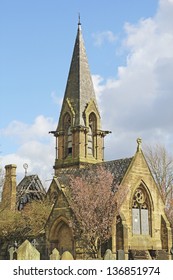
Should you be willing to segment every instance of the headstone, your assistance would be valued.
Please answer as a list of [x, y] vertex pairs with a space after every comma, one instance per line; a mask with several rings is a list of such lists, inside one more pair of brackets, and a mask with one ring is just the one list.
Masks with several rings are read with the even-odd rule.
[[120, 260], [125, 260], [125, 255], [124, 250], [117, 250], [117, 259]]
[[54, 248], [51, 255], [50, 256], [50, 260], [60, 260], [60, 256], [59, 251], [55, 248]]
[[40, 254], [36, 248], [27, 240], [25, 240], [19, 247], [17, 250], [17, 259], [20, 260], [40, 260]]
[[107, 260], [111, 260], [115, 259], [113, 253], [112, 255], [112, 251], [109, 249], [107, 249], [104, 255], [104, 258], [102, 259]]
[[11, 260], [15, 259], [13, 257], [14, 251], [14, 247], [10, 247], [8, 251], [9, 253], [10, 260]]
[[72, 255], [69, 251], [66, 251], [62, 254], [61, 259], [62, 260], [74, 260], [73, 256]]

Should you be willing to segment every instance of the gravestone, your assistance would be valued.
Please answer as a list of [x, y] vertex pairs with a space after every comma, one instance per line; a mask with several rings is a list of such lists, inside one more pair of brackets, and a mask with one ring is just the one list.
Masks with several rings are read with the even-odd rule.
[[106, 260], [114, 260], [115, 259], [114, 255], [113, 255], [111, 250], [109, 249], [107, 249], [104, 255], [103, 259]]
[[50, 256], [50, 260], [60, 260], [60, 256], [59, 251], [55, 248], [54, 248], [51, 255]]
[[125, 260], [125, 255], [124, 250], [117, 250], [117, 259], [120, 260]]
[[15, 253], [14, 247], [10, 247], [8, 251], [9, 252], [9, 256], [10, 260], [11, 260], [15, 259], [13, 257], [14, 251]]
[[62, 260], [74, 260], [73, 256], [72, 255], [69, 251], [66, 251], [62, 254], [61, 259]]
[[17, 250], [17, 260], [40, 260], [40, 254], [36, 248], [27, 240], [25, 240], [19, 247]]

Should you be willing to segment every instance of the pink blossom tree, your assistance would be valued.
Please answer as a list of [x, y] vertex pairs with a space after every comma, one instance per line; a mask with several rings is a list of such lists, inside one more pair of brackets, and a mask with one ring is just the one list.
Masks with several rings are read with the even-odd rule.
[[113, 175], [101, 166], [94, 169], [89, 170], [85, 171], [81, 177], [70, 176], [70, 191], [68, 197], [71, 209], [72, 209], [74, 214], [74, 218], [72, 223], [72, 227], [77, 238], [79, 235], [86, 249], [87, 253], [93, 254], [95, 258], [98, 257], [98, 253], [101, 244], [108, 240], [111, 236], [112, 225], [114, 218], [118, 215], [120, 207], [125, 199], [127, 193], [127, 189], [123, 186], [119, 186], [115, 185]]

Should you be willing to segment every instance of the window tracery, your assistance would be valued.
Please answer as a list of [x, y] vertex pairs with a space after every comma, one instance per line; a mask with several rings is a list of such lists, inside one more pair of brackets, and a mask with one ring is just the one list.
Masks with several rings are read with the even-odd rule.
[[149, 201], [148, 196], [144, 188], [140, 187], [136, 189], [136, 190], [133, 197], [132, 208], [132, 218], [133, 234], [137, 234], [146, 235], [150, 233], [150, 222], [149, 224], [150, 216], [150, 212]]

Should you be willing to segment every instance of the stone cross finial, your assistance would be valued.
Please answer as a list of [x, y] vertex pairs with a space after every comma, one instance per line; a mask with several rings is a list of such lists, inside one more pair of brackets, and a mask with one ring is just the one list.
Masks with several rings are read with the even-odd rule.
[[27, 176], [27, 173], [28, 165], [29, 164], [25, 163], [24, 162], [23, 167], [25, 171], [25, 176]]
[[142, 139], [141, 138], [137, 138], [136, 142], [137, 140], [137, 151], [140, 151], [141, 149]]

